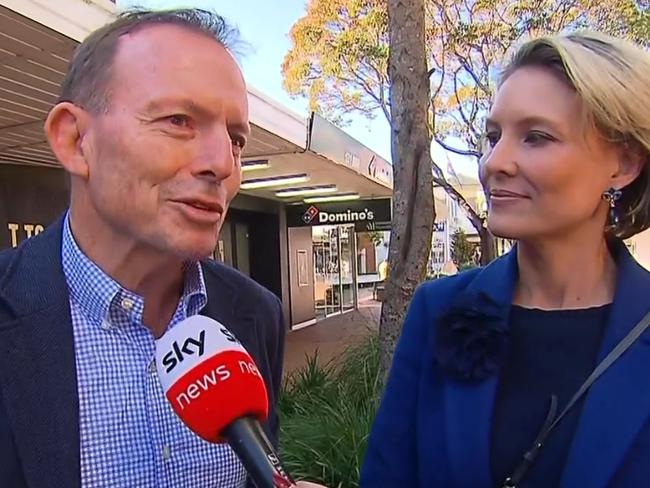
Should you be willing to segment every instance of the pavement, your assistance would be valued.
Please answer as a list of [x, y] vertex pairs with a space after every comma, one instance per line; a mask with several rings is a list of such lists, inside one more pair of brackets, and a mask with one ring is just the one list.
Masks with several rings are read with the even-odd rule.
[[348, 346], [359, 342], [372, 333], [378, 333], [381, 308], [381, 303], [370, 299], [360, 302], [359, 309], [324, 319], [311, 326], [295, 331], [291, 331], [287, 334], [285, 346], [285, 358], [284, 369], [285, 375], [305, 365], [307, 356], [313, 356], [317, 350], [319, 363], [324, 364], [344, 351]]

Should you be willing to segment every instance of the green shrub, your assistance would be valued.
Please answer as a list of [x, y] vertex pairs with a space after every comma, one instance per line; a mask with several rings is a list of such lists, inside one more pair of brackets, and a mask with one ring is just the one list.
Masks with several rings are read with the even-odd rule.
[[349, 348], [341, 355], [325, 365], [319, 366], [316, 355], [308, 358], [306, 365], [288, 378], [279, 400], [281, 423], [281, 440], [280, 453], [287, 470], [297, 479], [306, 479], [322, 483], [331, 488], [358, 487], [359, 474], [366, 448], [368, 435], [375, 415], [381, 388], [381, 376], [379, 370], [379, 350], [377, 337], [373, 336], [362, 343]]
[[479, 266], [475, 265], [477, 264], [470, 263], [466, 263], [468, 264], [463, 265], [458, 268], [459, 273], [460, 272], [473, 269]]

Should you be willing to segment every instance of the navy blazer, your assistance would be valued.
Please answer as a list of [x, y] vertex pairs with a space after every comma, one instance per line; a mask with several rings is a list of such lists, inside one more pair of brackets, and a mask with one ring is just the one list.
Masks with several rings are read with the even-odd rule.
[[[24, 242], [18, 248], [0, 252], [0, 488], [80, 488], [79, 413], [74, 349], [68, 290], [61, 263], [62, 219], [46, 231]], [[285, 327], [280, 302], [276, 296], [232, 268], [211, 261], [202, 263], [209, 301], [202, 313], [221, 322], [233, 332], [254, 359], [267, 385], [270, 407], [269, 419], [263, 426], [272, 441], [277, 445], [278, 419], [275, 407], [281, 382]]]
[[[425, 283], [418, 288], [412, 301], [396, 351], [384, 394], [370, 437], [360, 483], [361, 488], [389, 487], [430, 488], [487, 488], [492, 486], [489, 448], [492, 416], [498, 376], [474, 384], [457, 382], [444, 378], [434, 357], [437, 319], [455, 303], [471, 301], [479, 310], [497, 310], [498, 320], [507, 325], [517, 274], [516, 249], [484, 268]], [[562, 488], [636, 488], [650, 486], [650, 330], [644, 335], [598, 379], [587, 394], [562, 477]], [[617, 250], [618, 276], [614, 303], [599, 354], [599, 361], [650, 311], [650, 273], [636, 263], [622, 244]]]

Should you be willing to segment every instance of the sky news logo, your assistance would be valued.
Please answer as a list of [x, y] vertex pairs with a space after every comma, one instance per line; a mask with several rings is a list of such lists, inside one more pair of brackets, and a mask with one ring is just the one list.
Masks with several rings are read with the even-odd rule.
[[223, 356], [222, 363], [215, 366], [192, 381], [181, 391], [177, 394], [175, 399], [177, 407], [181, 411], [188, 407], [204, 393], [209, 391], [211, 387], [215, 387], [229, 380], [234, 377], [237, 381], [241, 382], [244, 375], [253, 375], [263, 382], [263, 378], [257, 367], [252, 360], [244, 360], [242, 359], [235, 361]]

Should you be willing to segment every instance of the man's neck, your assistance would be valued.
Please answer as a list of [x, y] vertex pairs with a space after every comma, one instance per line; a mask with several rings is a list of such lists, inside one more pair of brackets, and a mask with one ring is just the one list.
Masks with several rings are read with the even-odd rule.
[[576, 233], [578, 232], [564, 238], [532, 242], [519, 242], [517, 253], [519, 276], [514, 299], [515, 304], [532, 308], [555, 309], [584, 308], [603, 305], [611, 302], [614, 295], [616, 275], [616, 265], [608, 249], [604, 236], [600, 239], [595, 238], [593, 233]]
[[72, 211], [70, 217], [71, 229], [76, 242], [85, 255], [122, 287], [142, 297], [145, 303], [143, 321], [156, 338], [163, 334], [173, 315], [183, 291], [184, 281], [183, 261], [163, 255], [149, 248], [144, 248], [135, 244], [122, 236], [98, 227], [78, 223]]

